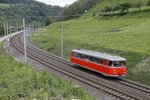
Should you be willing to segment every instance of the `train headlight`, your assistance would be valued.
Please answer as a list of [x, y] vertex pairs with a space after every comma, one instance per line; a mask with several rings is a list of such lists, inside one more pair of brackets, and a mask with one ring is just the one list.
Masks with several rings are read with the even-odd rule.
[[116, 74], [116, 70], [114, 68], [113, 70], [113, 74], [115, 75]]

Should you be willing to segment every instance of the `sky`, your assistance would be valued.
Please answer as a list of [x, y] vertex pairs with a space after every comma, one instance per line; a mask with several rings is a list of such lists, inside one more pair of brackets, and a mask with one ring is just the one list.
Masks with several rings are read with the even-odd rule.
[[48, 4], [53, 5], [57, 5], [63, 7], [66, 5], [68, 5], [78, 0], [35, 0], [38, 1]]

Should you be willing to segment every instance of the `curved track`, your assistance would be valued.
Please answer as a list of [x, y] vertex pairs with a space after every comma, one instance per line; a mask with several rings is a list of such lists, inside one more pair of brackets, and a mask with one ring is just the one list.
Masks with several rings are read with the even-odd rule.
[[[28, 44], [27, 47], [27, 56], [34, 60], [35, 60], [44, 65], [48, 67], [66, 75], [72, 78], [90, 86], [98, 90], [102, 91], [107, 94], [117, 98], [121, 100], [150, 100], [150, 88], [142, 85], [131, 82], [127, 80], [112, 80], [99, 77], [100, 76], [93, 75], [80, 69], [80, 70], [76, 68], [71, 67], [69, 67], [73, 65], [68, 61], [56, 56], [45, 52], [35, 47], [30, 44]], [[12, 39], [12, 43], [16, 49], [22, 53], [24, 52], [23, 47], [23, 42], [21, 38], [21, 35], [17, 35]]]

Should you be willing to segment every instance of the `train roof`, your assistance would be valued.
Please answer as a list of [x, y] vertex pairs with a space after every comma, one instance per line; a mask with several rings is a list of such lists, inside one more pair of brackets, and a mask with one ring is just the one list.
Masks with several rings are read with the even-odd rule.
[[126, 61], [126, 59], [122, 57], [118, 56], [116, 56], [104, 53], [94, 51], [82, 49], [76, 49], [71, 51], [74, 52], [86, 55], [99, 58], [108, 60], [113, 61]]

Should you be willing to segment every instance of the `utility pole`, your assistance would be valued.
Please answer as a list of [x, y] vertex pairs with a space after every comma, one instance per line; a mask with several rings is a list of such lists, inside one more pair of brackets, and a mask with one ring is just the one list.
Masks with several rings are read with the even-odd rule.
[[30, 36], [32, 32], [31, 31], [31, 25], [29, 23], [29, 34]]
[[6, 35], [10, 34], [9, 33], [8, 26], [8, 21], [6, 21]]
[[9, 35], [11, 35], [11, 23], [9, 26], [10, 31]]
[[6, 38], [6, 20], [4, 18], [4, 30], [5, 40]]
[[5, 37], [4, 41], [5, 39], [4, 46], [5, 50], [7, 46], [6, 43], [7, 36], [6, 38], [7, 34], [6, 36], [7, 33], [5, 32], [7, 31], [6, 26], [6, 20], [4, 18], [4, 39]]
[[64, 46], [64, 42], [63, 44], [64, 40], [64, 26], [62, 22], [61, 31], [61, 57], [63, 58]]
[[24, 49], [25, 61], [25, 65], [27, 61], [27, 57], [26, 44], [26, 30], [25, 23], [25, 19], [23, 17], [23, 23], [24, 35]]
[[17, 32], [19, 31], [19, 27], [16, 28]]
[[6, 43], [7, 53], [9, 49], [9, 28], [8, 21], [6, 21], [6, 39], [7, 41]]
[[10, 49], [10, 42], [11, 30], [11, 23], [9, 23], [8, 26], [8, 36], [7, 41], [8, 45], [7, 43], [8, 47], [8, 52]]
[[34, 30], [34, 22], [33, 24], [33, 32]]

